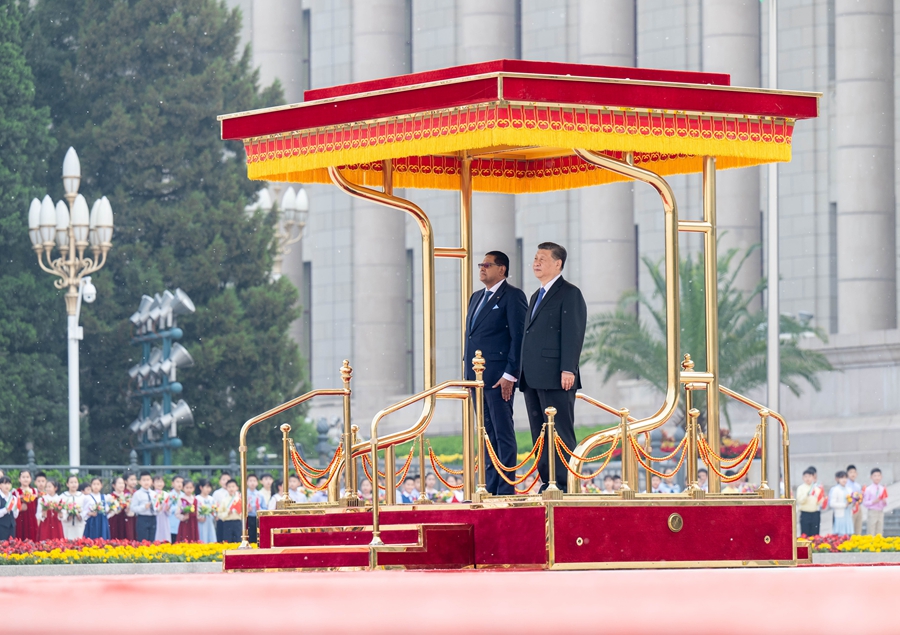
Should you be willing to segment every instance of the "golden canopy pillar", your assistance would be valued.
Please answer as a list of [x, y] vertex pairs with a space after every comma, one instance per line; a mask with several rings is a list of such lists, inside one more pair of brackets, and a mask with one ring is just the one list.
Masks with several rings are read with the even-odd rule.
[[[697, 376], [708, 384], [708, 442], [716, 452], [719, 448], [715, 170], [789, 161], [794, 123], [818, 115], [818, 94], [731, 86], [726, 74], [510, 60], [499, 60], [307, 91], [304, 103], [220, 116], [222, 139], [243, 141], [250, 179], [335, 184], [349, 192], [413, 214], [423, 234], [423, 323], [424, 389], [435, 386], [434, 257], [448, 257], [460, 260], [461, 331], [472, 286], [472, 191], [523, 194], [592, 186], [626, 180], [641, 180], [658, 191], [665, 217], [667, 296], [667, 392], [658, 412], [645, 419], [628, 421], [631, 433], [646, 432], [665, 423], [676, 410], [681, 379], [678, 318], [678, 231], [704, 234], [707, 344], [704, 373]], [[391, 195], [394, 187], [456, 190], [460, 192], [460, 246], [434, 247], [426, 212]], [[666, 175], [703, 173], [703, 220], [679, 220], [676, 201], [665, 179]], [[606, 431], [585, 439], [576, 451], [582, 454], [612, 437]], [[422, 431], [433, 414], [433, 398], [428, 398], [416, 428]], [[713, 474], [710, 491], [718, 492], [719, 482]]]

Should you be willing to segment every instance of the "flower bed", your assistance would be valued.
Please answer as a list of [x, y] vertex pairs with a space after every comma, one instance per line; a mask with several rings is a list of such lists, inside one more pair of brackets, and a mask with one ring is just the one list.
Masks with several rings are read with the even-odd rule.
[[39, 542], [13, 540], [0, 545], [0, 565], [60, 564], [131, 563], [210, 562], [222, 561], [224, 549], [237, 548], [238, 544], [206, 543], [157, 543], [114, 540], [100, 540], [82, 539], [75, 541], [60, 540]]
[[837, 553], [848, 552], [900, 552], [900, 537], [891, 537], [859, 535], [849, 536], [826, 535], [807, 538], [812, 544], [813, 551]]

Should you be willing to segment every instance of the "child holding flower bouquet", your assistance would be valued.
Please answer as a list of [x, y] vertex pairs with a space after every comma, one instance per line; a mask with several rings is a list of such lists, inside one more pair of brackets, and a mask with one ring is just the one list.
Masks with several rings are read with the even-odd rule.
[[164, 490], [165, 484], [164, 478], [160, 475], [157, 475], [153, 478], [154, 500], [153, 510], [156, 517], [156, 530], [154, 540], [157, 542], [171, 542], [171, 535], [168, 517], [170, 505], [170, 494]]
[[36, 501], [41, 493], [31, 486], [32, 480], [32, 476], [29, 470], [25, 469], [20, 472], [19, 477], [19, 488], [14, 490], [19, 500], [19, 508], [20, 514], [16, 521], [16, 537], [20, 540], [36, 540], [38, 527], [36, 513], [35, 515]]
[[83, 537], [85, 522], [82, 515], [83, 499], [83, 495], [79, 488], [79, 483], [77, 475], [70, 475], [66, 482], [68, 491], [62, 494], [61, 501], [61, 510], [60, 519], [63, 524], [63, 532], [66, 540], [77, 540]]
[[108, 516], [109, 504], [106, 497], [102, 492], [103, 484], [101, 478], [95, 477], [90, 482], [90, 491], [84, 498], [82, 510], [82, 517], [86, 519], [84, 534], [85, 538], [109, 540], [110, 536], [110, 530]]
[[10, 478], [4, 475], [0, 477], [0, 542], [8, 541], [16, 537], [16, 519], [19, 514], [19, 500], [12, 488], [12, 482]]
[[126, 490], [126, 483], [123, 477], [119, 476], [114, 479], [113, 484], [113, 490], [109, 496], [110, 510], [108, 514], [110, 534], [111, 539], [118, 540], [134, 540], [133, 529], [130, 536], [128, 534], [128, 520], [134, 518], [128, 516], [131, 496]]
[[62, 523], [60, 519], [61, 504], [61, 497], [57, 495], [59, 485], [56, 480], [51, 479], [46, 481], [44, 494], [37, 501], [36, 517], [38, 521], [37, 541], [54, 540], [64, 540], [64, 535]]
[[178, 530], [176, 538], [176, 542], [195, 542], [199, 541], [199, 533], [197, 513], [198, 506], [194, 493], [195, 488], [193, 482], [189, 480], [184, 480], [182, 488], [182, 492], [178, 501], [174, 504], [179, 522]]
[[226, 487], [228, 498], [221, 501], [218, 505], [218, 518], [223, 522], [222, 531], [222, 542], [228, 543], [241, 542], [241, 499], [237, 481], [232, 479], [227, 482]]
[[215, 518], [216, 505], [211, 495], [212, 489], [211, 483], [207, 479], [202, 479], [198, 482], [199, 490], [199, 494], [195, 498], [197, 509], [198, 532], [200, 542], [207, 543], [216, 543]]
[[837, 484], [830, 489], [829, 496], [829, 506], [834, 512], [834, 519], [831, 533], [837, 535], [853, 535], [853, 523], [851, 514], [849, 509], [853, 500], [852, 491], [847, 487], [848, 477], [847, 473], [842, 470], [835, 474]]

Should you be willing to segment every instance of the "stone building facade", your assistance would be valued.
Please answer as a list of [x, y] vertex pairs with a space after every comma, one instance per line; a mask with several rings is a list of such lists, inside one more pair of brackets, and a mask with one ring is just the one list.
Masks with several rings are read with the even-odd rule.
[[[822, 92], [820, 118], [799, 123], [794, 134], [792, 163], [779, 166], [781, 305], [783, 313], [812, 315], [811, 324], [830, 334], [827, 345], [811, 339], [807, 345], [823, 350], [837, 370], [822, 376], [822, 392], [807, 387], [799, 399], [783, 388], [780, 408], [791, 424], [794, 481], [807, 464], [816, 464], [825, 479], [851, 461], [865, 471], [879, 464], [889, 483], [900, 476], [900, 334], [898, 330], [897, 151], [898, 32], [900, 7], [894, 0], [782, 0], [778, 4], [779, 88]], [[734, 85], [767, 86], [768, 0], [416, 0], [228, 0], [244, 14], [243, 40], [250, 44], [264, 84], [279, 78], [290, 102], [301, 101], [304, 89], [499, 58], [513, 58], [731, 73]], [[302, 291], [305, 318], [294, 330], [309, 359], [313, 387], [338, 386], [341, 360], [348, 357], [355, 368], [354, 417], [364, 430], [376, 410], [421, 388], [421, 311], [418, 230], [403, 215], [352, 199], [330, 187], [309, 184], [310, 213], [304, 241], [285, 258], [284, 272]], [[565, 276], [583, 289], [591, 314], [613, 308], [623, 292], [636, 288], [649, 293], [651, 281], [639, 257], [661, 258], [663, 222], [655, 192], [639, 185], [618, 184], [572, 191], [520, 196], [476, 194], [474, 204], [476, 258], [489, 249], [503, 249], [513, 260], [511, 282], [531, 294], [538, 286], [528, 267], [538, 242], [551, 239], [569, 248]], [[764, 244], [745, 265], [738, 284], [753, 289], [765, 270], [766, 169], [748, 168], [718, 172], [720, 249]], [[460, 376], [458, 262], [437, 262], [438, 381]], [[654, 411], [660, 399], [645, 386], [622, 377], [603, 385], [596, 371], [585, 369], [585, 392], [641, 415]], [[405, 192], [432, 217], [438, 246], [458, 245], [458, 196], [448, 192], [422, 190]], [[701, 195], [699, 174], [670, 178], [684, 219], [700, 217]], [[459, 432], [459, 408], [441, 405], [433, 425], [437, 434]], [[732, 409], [735, 436], [750, 435], [756, 414]], [[580, 423], [598, 423], [606, 420], [579, 405]], [[698, 236], [684, 236], [681, 248], [689, 252], [700, 250]], [[337, 404], [316, 404], [313, 415], [333, 413]]]

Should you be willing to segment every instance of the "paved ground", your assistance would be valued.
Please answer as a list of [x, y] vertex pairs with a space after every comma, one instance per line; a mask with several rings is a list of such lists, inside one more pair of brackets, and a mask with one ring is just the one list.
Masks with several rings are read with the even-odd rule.
[[[326, 633], [439, 635], [566, 633], [581, 635], [597, 633], [757, 635], [773, 633], [816, 634], [897, 633], [900, 628], [897, 612], [900, 566], [835, 566], [788, 569], [596, 571], [592, 572], [492, 572], [488, 571], [208, 574], [161, 576], [108, 576], [17, 578], [0, 579], [0, 603], [5, 609], [1, 633], [157, 634], [168, 631], [226, 634]], [[69, 618], [63, 618], [62, 607], [70, 607]]]

